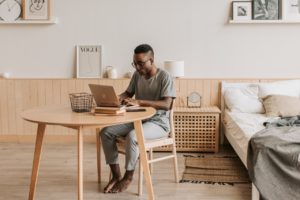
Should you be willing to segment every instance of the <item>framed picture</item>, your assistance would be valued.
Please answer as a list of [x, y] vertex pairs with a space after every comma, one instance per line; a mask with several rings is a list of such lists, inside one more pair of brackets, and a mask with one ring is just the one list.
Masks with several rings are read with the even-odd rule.
[[79, 78], [99, 78], [101, 77], [102, 67], [102, 49], [101, 45], [77, 45], [76, 48], [77, 59], [76, 66], [77, 64], [76, 71], [76, 77]]
[[232, 4], [232, 12], [233, 20], [251, 20], [252, 18], [252, 2], [250, 1], [233, 1]]
[[256, 20], [278, 20], [279, 18], [279, 1], [281, 0], [253, 0], [253, 18]]
[[51, 0], [22, 0], [22, 5], [23, 19], [28, 20], [46, 20], [50, 19], [50, 14]]
[[300, 0], [282, 0], [282, 17], [283, 19], [292, 20], [300, 20]]

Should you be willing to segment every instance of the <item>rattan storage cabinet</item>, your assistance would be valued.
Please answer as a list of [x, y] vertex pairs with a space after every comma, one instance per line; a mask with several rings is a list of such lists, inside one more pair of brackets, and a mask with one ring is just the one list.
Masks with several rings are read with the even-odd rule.
[[[213, 107], [190, 108], [182, 107], [178, 107], [174, 109], [174, 123], [176, 142], [177, 151], [203, 152], [218, 152], [219, 148], [219, 127], [220, 111], [218, 107], [213, 106]], [[171, 149], [166, 148], [162, 149], [159, 150], [164, 150], [166, 151]]]

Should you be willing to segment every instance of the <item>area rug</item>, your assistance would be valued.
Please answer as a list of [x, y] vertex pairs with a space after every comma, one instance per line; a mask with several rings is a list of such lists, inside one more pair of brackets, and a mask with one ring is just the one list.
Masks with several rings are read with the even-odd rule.
[[250, 179], [249, 179], [247, 171], [243, 164], [236, 155], [201, 155], [197, 156], [186, 156], [185, 165], [185, 169], [182, 180], [179, 182], [184, 183], [188, 182], [193, 183], [197, 183], [216, 184], [214, 183], [223, 184], [228, 184], [232, 185], [236, 183], [250, 183]]

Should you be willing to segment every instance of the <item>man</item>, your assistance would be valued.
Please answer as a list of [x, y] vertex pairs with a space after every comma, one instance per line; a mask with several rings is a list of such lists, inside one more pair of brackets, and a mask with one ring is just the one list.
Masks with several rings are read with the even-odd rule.
[[[169, 118], [169, 111], [173, 98], [175, 98], [175, 89], [172, 78], [169, 73], [156, 67], [154, 63], [154, 52], [151, 46], [146, 44], [143, 44], [136, 47], [134, 51], [133, 61], [132, 65], [136, 70], [126, 91], [119, 96], [121, 102], [128, 104], [153, 107], [157, 110], [155, 115], [151, 118], [143, 121], [143, 129], [145, 140], [161, 138], [167, 136], [170, 130]], [[127, 189], [133, 178], [134, 171], [139, 155], [139, 150], [137, 145], [137, 141], [133, 123], [126, 124], [113, 126], [102, 129], [100, 133], [104, 152], [107, 164], [109, 164], [112, 174], [112, 178], [104, 189], [104, 193], [114, 193], [121, 192]], [[121, 137], [126, 137], [126, 160], [125, 167], [126, 171], [123, 177], [121, 176], [119, 163], [118, 162], [118, 153], [116, 143], [116, 137]], [[135, 95], [135, 99], [131, 98]]]

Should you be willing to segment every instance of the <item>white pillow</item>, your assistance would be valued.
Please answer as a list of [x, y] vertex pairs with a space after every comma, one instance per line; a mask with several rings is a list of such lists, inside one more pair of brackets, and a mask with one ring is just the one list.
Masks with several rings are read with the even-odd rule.
[[264, 98], [269, 95], [282, 95], [289, 96], [300, 97], [300, 80], [288, 80], [286, 81], [280, 81], [269, 83], [261, 83], [258, 85], [259, 89], [259, 91], [258, 95], [260, 98]]
[[230, 88], [226, 89], [224, 96], [225, 103], [228, 109], [232, 112], [253, 113], [263, 113], [265, 112], [262, 101], [258, 98], [258, 89], [257, 85], [252, 87], [240, 88]]

